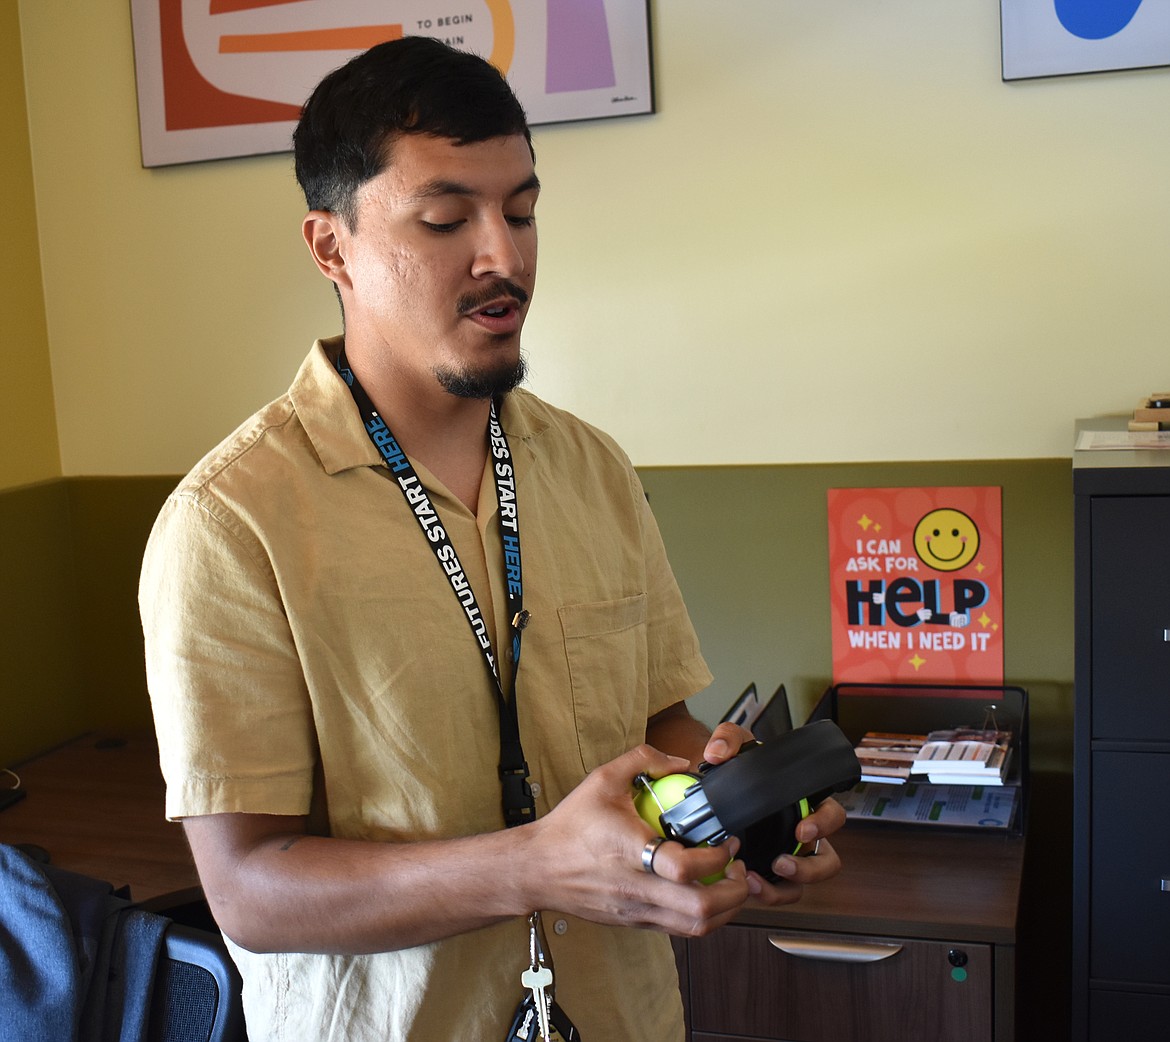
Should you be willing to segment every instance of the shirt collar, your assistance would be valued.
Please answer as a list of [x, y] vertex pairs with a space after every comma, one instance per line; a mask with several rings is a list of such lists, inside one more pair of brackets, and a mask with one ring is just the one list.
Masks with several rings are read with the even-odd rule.
[[367, 434], [349, 390], [334, 365], [343, 343], [342, 336], [318, 339], [297, 373], [289, 392], [291, 401], [325, 471], [332, 475], [351, 468], [377, 465], [381, 458]]
[[[295, 377], [289, 393], [296, 412], [326, 472], [332, 475], [355, 467], [379, 465], [382, 459], [368, 436], [348, 387], [334, 366], [345, 339], [339, 335], [317, 340]], [[505, 398], [499, 417], [514, 455], [527, 455], [531, 461], [531, 442], [549, 425], [545, 416], [532, 408], [535, 398], [527, 390], [517, 389]], [[386, 419], [393, 431], [392, 418]]]

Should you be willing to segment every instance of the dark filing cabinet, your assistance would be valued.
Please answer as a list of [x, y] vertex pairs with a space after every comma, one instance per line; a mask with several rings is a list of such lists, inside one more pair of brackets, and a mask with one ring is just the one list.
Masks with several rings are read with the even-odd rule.
[[[1170, 510], [1170, 449], [1095, 450], [1080, 448], [1074, 452], [1076, 636], [1076, 683], [1074, 785], [1072, 1026], [1074, 1042], [1170, 1039]], [[1078, 431], [1125, 430], [1125, 422], [1096, 420], [1078, 423]]]

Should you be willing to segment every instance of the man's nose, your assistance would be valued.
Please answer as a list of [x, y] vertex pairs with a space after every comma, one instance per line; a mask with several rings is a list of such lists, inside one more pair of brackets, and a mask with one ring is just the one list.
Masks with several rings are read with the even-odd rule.
[[473, 272], [477, 277], [494, 276], [513, 278], [525, 273], [526, 257], [516, 239], [516, 230], [501, 216], [486, 220], [477, 243], [476, 256], [473, 265]]

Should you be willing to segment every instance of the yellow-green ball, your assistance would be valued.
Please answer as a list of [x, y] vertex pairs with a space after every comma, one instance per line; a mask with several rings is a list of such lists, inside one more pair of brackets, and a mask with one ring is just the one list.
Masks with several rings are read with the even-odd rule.
[[696, 779], [692, 776], [684, 774], [672, 774], [652, 781], [650, 787], [653, 791], [653, 795], [644, 785], [639, 784], [635, 791], [634, 799], [635, 807], [643, 820], [652, 827], [659, 836], [665, 837], [660, 818], [662, 811], [669, 810], [683, 800], [687, 789], [696, 783]]
[[[662, 812], [670, 809], [682, 801], [688, 789], [696, 783], [696, 777], [685, 774], [672, 774], [652, 781], [650, 785], [653, 794], [642, 784], [637, 785], [634, 795], [635, 807], [642, 819], [654, 829], [657, 835], [666, 838], [660, 821]], [[724, 879], [724, 871], [700, 879], [705, 885]], [[704, 842], [701, 846], [709, 845]]]

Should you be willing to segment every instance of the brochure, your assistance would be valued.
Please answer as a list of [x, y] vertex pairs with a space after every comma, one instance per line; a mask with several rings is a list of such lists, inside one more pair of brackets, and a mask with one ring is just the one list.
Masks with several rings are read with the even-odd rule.
[[848, 818], [934, 825], [1007, 829], [1012, 826], [1020, 804], [1020, 789], [1016, 786], [992, 786], [932, 785], [913, 782], [897, 785], [862, 782], [851, 790], [836, 795], [835, 799], [844, 807]]

